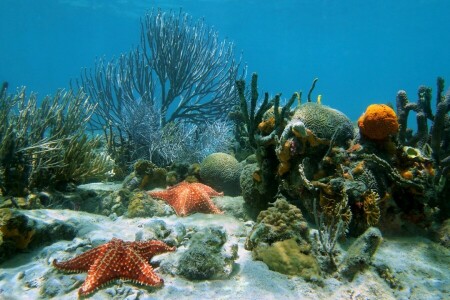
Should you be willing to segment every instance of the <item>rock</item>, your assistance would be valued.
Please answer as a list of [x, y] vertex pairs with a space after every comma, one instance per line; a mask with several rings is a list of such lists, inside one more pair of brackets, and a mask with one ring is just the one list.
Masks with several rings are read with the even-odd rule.
[[221, 210], [227, 213], [228, 214], [233, 216], [238, 219], [245, 220], [249, 219], [247, 212], [244, 208], [244, 201], [242, 196], [235, 197], [223, 196], [221, 197], [215, 197], [212, 199], [215, 205]]
[[440, 244], [449, 249], [450, 249], [450, 219], [446, 219], [448, 220], [445, 220], [438, 231], [438, 240]]
[[369, 266], [371, 262], [372, 258], [379, 246], [382, 240], [382, 236], [380, 230], [374, 227], [370, 227], [359, 237], [357, 238], [349, 248], [339, 268], [339, 273], [345, 278], [352, 281], [354, 277], [358, 272], [363, 270]]
[[183, 276], [188, 279], [193, 280], [220, 279], [228, 278], [232, 272], [234, 262], [237, 258], [237, 244], [229, 245], [225, 245], [227, 238], [226, 232], [222, 228], [211, 226], [194, 233], [190, 239], [188, 249], [181, 254], [178, 263], [178, 274]]
[[55, 220], [49, 223], [39, 219], [32, 219], [26, 216], [22, 211], [10, 209], [2, 209], [0, 213], [0, 232], [2, 237], [0, 245], [0, 263], [11, 258], [22, 251], [32, 249], [44, 245], [48, 245], [55, 241], [62, 239], [73, 239], [76, 235], [76, 229], [70, 224], [57, 220]]

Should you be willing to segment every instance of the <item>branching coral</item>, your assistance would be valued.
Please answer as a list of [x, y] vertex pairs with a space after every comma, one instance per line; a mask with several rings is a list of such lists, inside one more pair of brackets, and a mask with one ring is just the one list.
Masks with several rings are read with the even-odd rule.
[[[300, 181], [304, 187], [314, 194], [313, 209], [314, 220], [318, 228], [318, 235], [316, 241], [320, 252], [324, 254], [328, 259], [328, 267], [332, 272], [337, 269], [334, 250], [338, 239], [346, 232], [352, 217], [352, 213], [348, 204], [348, 196], [342, 181], [336, 180], [329, 184], [325, 184], [317, 181], [309, 181], [305, 174], [304, 163], [299, 165]], [[319, 207], [316, 203], [319, 198]]]
[[380, 209], [378, 205], [378, 203], [380, 200], [379, 196], [376, 192], [372, 191], [367, 191], [364, 196], [363, 194], [364, 199], [363, 204], [363, 208], [365, 215], [367, 223], [370, 226], [374, 226], [379, 223], [380, 213]]
[[14, 95], [4, 95], [0, 100], [0, 137], [1, 143], [0, 150], [1, 188], [3, 193], [13, 195], [25, 195], [31, 188], [46, 186], [54, 187], [61, 183], [78, 182], [89, 178], [98, 176], [103, 177], [112, 169], [112, 161], [106, 156], [95, 151], [99, 145], [99, 138], [90, 138], [85, 134], [86, 124], [96, 106], [89, 104], [85, 94], [81, 91], [75, 94], [71, 91], [59, 91], [52, 97], [45, 97], [39, 107], [35, 93], [26, 98], [24, 88]]
[[[218, 33], [201, 19], [197, 21], [180, 9], [179, 13], [156, 10], [144, 16], [141, 21], [141, 41], [137, 48], [109, 62], [102, 60], [96, 62], [95, 68], [83, 71], [79, 85], [90, 95], [90, 102], [98, 104], [90, 124], [95, 129], [104, 131], [108, 141], [108, 152], [120, 165], [122, 170], [139, 158], [149, 159], [160, 166], [171, 163], [175, 160], [171, 154], [182, 154], [179, 145], [158, 137], [174, 136], [175, 142], [182, 140], [182, 145], [189, 145], [184, 134], [176, 135], [176, 131], [186, 129], [201, 136], [205, 130], [203, 124], [225, 119], [233, 107], [238, 104], [235, 82], [241, 69], [239, 60], [235, 59], [233, 42], [219, 40]], [[195, 136], [191, 134], [189, 140]]]
[[[271, 100], [269, 100], [269, 94], [265, 93], [263, 101], [258, 109], [256, 109], [259, 95], [257, 88], [257, 74], [253, 73], [251, 81], [250, 99], [249, 102], [246, 98], [245, 80], [240, 80], [236, 82], [237, 89], [240, 100], [240, 108], [231, 114], [231, 118], [236, 122], [236, 138], [240, 143], [242, 148], [256, 149], [258, 145], [272, 142], [276, 135], [281, 134], [282, 126], [291, 106], [295, 100], [299, 98], [299, 93], [294, 93], [285, 106], [280, 109], [280, 94], [278, 94]], [[265, 117], [267, 118], [263, 123], [263, 116], [269, 112], [270, 109], [271, 115]], [[258, 136], [257, 133], [258, 128], [265, 136]], [[248, 107], [250, 102], [250, 108]]]
[[[446, 173], [443, 169], [448, 167], [450, 154], [450, 120], [448, 116], [450, 109], [450, 89], [445, 96], [443, 95], [444, 85], [444, 79], [438, 76], [437, 83], [436, 112], [434, 116], [431, 109], [431, 101], [432, 97], [431, 88], [423, 86], [419, 87], [417, 103], [409, 102], [406, 92], [402, 90], [397, 93], [397, 108], [398, 120], [400, 125], [399, 142], [403, 145], [409, 145], [420, 149], [429, 144], [432, 150], [432, 156], [437, 168], [439, 169], [439, 174]], [[410, 111], [416, 112], [417, 124], [417, 131], [415, 135], [410, 135], [407, 126], [408, 115]], [[433, 122], [431, 130], [428, 130], [428, 121]], [[439, 175], [436, 179], [439, 180]]]

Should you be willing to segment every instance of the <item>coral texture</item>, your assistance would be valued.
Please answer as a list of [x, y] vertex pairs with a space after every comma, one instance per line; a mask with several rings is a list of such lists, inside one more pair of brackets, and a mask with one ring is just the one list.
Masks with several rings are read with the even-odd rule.
[[79, 296], [88, 295], [104, 284], [112, 280], [120, 278], [130, 279], [143, 285], [156, 286], [161, 286], [164, 282], [159, 276], [155, 274], [151, 266], [148, 262], [153, 256], [164, 252], [175, 251], [176, 247], [171, 247], [164, 243], [156, 240], [141, 242], [125, 242], [119, 239], [114, 238], [109, 242], [90, 250], [70, 260], [63, 262], [53, 261], [53, 265], [59, 269], [71, 272], [84, 271], [88, 272], [87, 278], [79, 290]]
[[227, 195], [233, 196], [240, 195], [240, 190], [239, 179], [242, 168], [238, 161], [232, 156], [228, 154], [219, 152], [211, 154], [204, 159], [201, 164], [200, 173], [201, 181], [217, 190], [222, 191]]
[[358, 120], [358, 125], [361, 133], [366, 137], [373, 140], [383, 140], [389, 136], [397, 133], [399, 129], [399, 125], [397, 120], [397, 116], [394, 110], [390, 107], [386, 105], [382, 104], [373, 104], [368, 106], [365, 112]]
[[268, 201], [270, 201], [270, 194], [267, 193], [265, 187], [262, 183], [263, 178], [262, 173], [257, 163], [251, 163], [244, 166], [240, 178], [240, 186], [242, 191], [242, 195], [245, 202], [245, 206], [249, 213], [252, 217], [256, 218], [261, 210], [266, 209]]
[[290, 239], [294, 239], [296, 242], [304, 244], [309, 244], [309, 229], [300, 209], [289, 203], [283, 199], [278, 199], [273, 205], [273, 206], [261, 212], [257, 219], [257, 223], [249, 234], [245, 246], [250, 251], [262, 243], [269, 244], [279, 241]]
[[287, 275], [298, 275], [306, 279], [318, 278], [320, 273], [320, 269], [317, 261], [313, 255], [303, 253], [305, 248], [298, 245], [294, 239], [290, 239], [276, 242], [270, 246], [265, 245], [257, 247], [255, 250], [255, 255], [256, 259], [261, 260], [268, 265], [269, 269]]
[[354, 136], [354, 131], [352, 123], [349, 118], [339, 111], [317, 103], [309, 102], [299, 106], [296, 110], [292, 119], [293, 120], [299, 120], [303, 122], [307, 129], [311, 130], [318, 138], [330, 140], [335, 139], [338, 145], [343, 145]]

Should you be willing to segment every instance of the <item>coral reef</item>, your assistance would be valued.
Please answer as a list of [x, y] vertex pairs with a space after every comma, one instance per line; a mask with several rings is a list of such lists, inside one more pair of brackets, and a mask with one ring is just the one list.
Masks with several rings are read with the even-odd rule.
[[[434, 116], [431, 107], [432, 91], [430, 87], [420, 86], [418, 92], [418, 99], [416, 103], [410, 102], [405, 91], [401, 90], [397, 93], [397, 100], [396, 98], [398, 119], [400, 126], [399, 137], [399, 141], [401, 145], [411, 146], [420, 149], [424, 149], [431, 148], [431, 154], [436, 171], [435, 183], [439, 183], [439, 181], [446, 181], [449, 173], [450, 141], [450, 120], [448, 114], [450, 110], [450, 89], [445, 96], [443, 95], [444, 85], [444, 79], [438, 76], [437, 83], [436, 106], [436, 111]], [[417, 132], [413, 135], [411, 130], [407, 126], [408, 116], [410, 111], [416, 112], [417, 128]], [[433, 122], [430, 131], [429, 129], [428, 122]], [[439, 187], [443, 190], [449, 187]], [[450, 210], [446, 205], [446, 211]], [[441, 182], [440, 185], [446, 185]]]
[[126, 177], [123, 182], [123, 186], [128, 189], [133, 190], [137, 188], [146, 190], [150, 189], [159, 188], [165, 188], [167, 184], [166, 180], [167, 174], [167, 169], [159, 167], [150, 161], [141, 159], [134, 163], [134, 171]]
[[441, 245], [442, 245], [447, 248], [450, 248], [450, 219], [448, 219], [444, 221], [440, 227], [437, 233], [437, 239]]
[[165, 216], [171, 214], [170, 209], [167, 209], [167, 206], [164, 201], [156, 200], [150, 197], [146, 192], [142, 191], [133, 192], [130, 198], [127, 211], [125, 215], [130, 218], [143, 217], [150, 218], [148, 217]]
[[[267, 208], [268, 204], [272, 199], [271, 196], [275, 194], [273, 190], [273, 186], [267, 185], [262, 182], [261, 170], [257, 163], [249, 163], [243, 167], [240, 178], [240, 182], [241, 192], [245, 202], [246, 209], [251, 216], [256, 219], [260, 211]], [[272, 190], [268, 190], [270, 187]]]
[[399, 129], [399, 125], [397, 120], [397, 116], [394, 110], [390, 107], [386, 105], [382, 104], [373, 104], [368, 106], [365, 112], [358, 120], [358, 125], [360, 132], [363, 136], [373, 140], [383, 140], [392, 135], [396, 135]]
[[[239, 149], [235, 149], [237, 157], [245, 158], [260, 147], [261, 144], [268, 144], [272, 143], [275, 137], [280, 134], [285, 124], [285, 120], [290, 113], [290, 107], [296, 99], [300, 101], [300, 94], [294, 93], [284, 106], [280, 108], [280, 101], [281, 95], [277, 94], [273, 99], [269, 100], [269, 94], [265, 92], [264, 100], [256, 112], [256, 106], [259, 96], [257, 86], [257, 74], [253, 72], [251, 81], [250, 100], [246, 100], [245, 80], [236, 81], [236, 85], [240, 101], [240, 106], [228, 116], [235, 122], [235, 138], [239, 145]], [[250, 111], [248, 107], [250, 101]]]
[[215, 189], [222, 192], [226, 195], [232, 196], [236, 196], [240, 194], [240, 190], [239, 179], [242, 168], [238, 161], [232, 156], [226, 153], [212, 153], [205, 158], [201, 163], [200, 168], [200, 175], [201, 181]]
[[235, 122], [235, 138], [240, 147], [238, 153], [246, 153], [245, 157], [249, 155], [257, 148], [256, 135], [257, 129], [262, 120], [264, 114], [272, 105], [273, 100], [269, 102], [269, 96], [267, 92], [257, 111], [256, 110], [259, 95], [257, 87], [257, 74], [253, 72], [251, 80], [250, 100], [246, 100], [246, 95], [245, 80], [242, 79], [236, 82], [236, 85], [240, 101], [240, 105], [236, 107], [236, 109], [230, 113], [229, 118]]

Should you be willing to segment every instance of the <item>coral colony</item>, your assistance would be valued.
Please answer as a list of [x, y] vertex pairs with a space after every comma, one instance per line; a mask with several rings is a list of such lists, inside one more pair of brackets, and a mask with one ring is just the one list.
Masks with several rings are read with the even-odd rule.
[[[82, 74], [78, 91], [60, 91], [38, 104], [35, 94], [26, 95], [24, 88], [11, 96], [4, 83], [0, 96], [0, 262], [12, 259], [17, 253], [62, 240], [79, 240], [64, 249], [48, 253], [56, 269], [88, 273], [78, 292], [83, 296], [99, 291], [106, 282], [114, 285], [119, 278], [159, 288], [164, 283], [149, 263], [150, 257], [163, 252], [177, 261], [165, 269], [164, 277], [181, 276], [187, 280], [230, 279], [237, 254], [237, 245], [224, 255], [227, 234], [224, 228], [171, 228], [157, 217], [170, 217], [185, 220], [201, 212], [213, 219], [231, 215], [251, 222], [245, 240], [245, 250], [251, 251], [253, 259], [262, 261], [273, 271], [295, 276], [317, 283], [326, 278], [351, 281], [361, 270], [369, 267], [384, 233], [396, 234], [418, 231], [448, 247], [448, 226], [450, 198], [450, 92], [444, 95], [444, 80], [439, 78], [435, 95], [436, 108], [432, 110], [433, 95], [431, 87], [419, 87], [417, 102], [411, 102], [404, 91], [398, 91], [395, 107], [385, 104], [370, 104], [355, 125], [345, 114], [311, 98], [317, 79], [313, 83], [305, 102], [298, 91], [282, 105], [280, 95], [260, 97], [257, 87], [258, 75], [252, 74], [249, 89], [239, 74], [242, 67], [234, 58], [232, 43], [220, 42], [215, 31], [201, 22], [195, 22], [185, 13], [154, 11], [142, 19], [141, 45], [129, 53], [109, 62], [97, 61], [95, 68]], [[155, 234], [149, 234], [146, 241], [125, 241], [116, 238], [94, 246], [89, 238], [65, 222], [43, 224], [25, 214], [27, 210], [49, 211], [45, 209], [83, 211], [112, 218], [155, 218]], [[118, 180], [122, 183], [116, 190], [99, 192], [77, 188], [80, 183]], [[396, 289], [400, 285], [386, 267], [380, 269], [380, 276]], [[338, 246], [347, 236], [357, 239], [346, 252]], [[416, 113], [417, 131], [409, 130], [407, 122], [409, 113]], [[59, 274], [48, 264], [47, 274]], [[223, 198], [232, 198], [232, 203], [225, 206]]]

